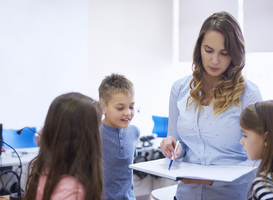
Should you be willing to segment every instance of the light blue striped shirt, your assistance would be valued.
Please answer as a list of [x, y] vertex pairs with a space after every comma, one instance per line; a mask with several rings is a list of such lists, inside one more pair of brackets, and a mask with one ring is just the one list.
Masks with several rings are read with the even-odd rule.
[[[169, 118], [168, 135], [172, 136], [176, 139], [180, 139], [182, 146], [181, 156], [184, 156], [182, 161], [207, 165], [239, 164], [246, 165], [254, 165], [248, 160], [240, 142], [242, 135], [239, 123], [239, 118], [243, 109], [249, 105], [262, 100], [262, 97], [259, 88], [252, 82], [245, 80], [245, 87], [241, 97], [241, 106], [239, 109], [236, 105], [231, 106], [228, 110], [223, 113], [213, 116], [213, 110], [212, 105], [208, 106], [203, 106], [200, 112], [194, 110], [194, 106], [186, 110], [186, 105], [187, 99], [190, 94], [190, 89], [189, 85], [192, 75], [190, 75], [175, 82], [171, 90], [169, 108]], [[176, 196], [178, 200], [184, 199], [189, 200], [210, 200], [214, 199], [221, 200], [243, 200], [247, 199], [248, 190], [255, 174], [253, 172], [247, 176], [235, 181], [231, 183], [225, 182], [214, 182], [212, 186], [197, 184], [183, 184], [181, 181], [178, 185]]]

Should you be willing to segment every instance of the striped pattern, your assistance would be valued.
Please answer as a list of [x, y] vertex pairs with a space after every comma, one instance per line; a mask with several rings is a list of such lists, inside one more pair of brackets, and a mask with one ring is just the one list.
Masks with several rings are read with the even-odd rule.
[[264, 180], [263, 180], [261, 175], [258, 176], [254, 179], [253, 184], [253, 199], [256, 200], [273, 200], [273, 182], [271, 177], [268, 173], [266, 181], [267, 185], [266, 187], [265, 183]]

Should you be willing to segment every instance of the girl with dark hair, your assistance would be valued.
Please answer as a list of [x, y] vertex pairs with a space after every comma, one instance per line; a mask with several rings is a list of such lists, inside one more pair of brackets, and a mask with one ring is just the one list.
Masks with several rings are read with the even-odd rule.
[[41, 137], [39, 155], [30, 163], [25, 198], [23, 199], [30, 200], [97, 200], [101, 199], [103, 188], [101, 160], [101, 139], [100, 135], [101, 109], [99, 103], [88, 97], [79, 93], [69, 93], [57, 97], [51, 104], [47, 114]]
[[[240, 143], [240, 139], [242, 135], [239, 122], [240, 115], [243, 109], [249, 105], [262, 100], [259, 88], [253, 83], [245, 79], [242, 75], [242, 70], [245, 65], [245, 50], [244, 39], [239, 24], [233, 16], [226, 12], [219, 12], [213, 14], [206, 19], [202, 26], [194, 49], [193, 58], [193, 73], [175, 82], [171, 90], [169, 106], [169, 115], [168, 136], [161, 141], [161, 151], [165, 156], [171, 158], [178, 139], [180, 143], [174, 157], [183, 158], [184, 162], [195, 163], [205, 165], [220, 165], [231, 164], [246, 165], [248, 161], [245, 153]], [[225, 182], [187, 179], [183, 179], [178, 185], [176, 196], [178, 200], [182, 199], [203, 200], [211, 199], [224, 200], [238, 200], [247, 199], [247, 192], [254, 174], [252, 173], [231, 183]]]
[[250, 160], [261, 160], [256, 176], [252, 184], [251, 190], [253, 190], [253, 200], [273, 199], [273, 183], [272, 179], [273, 175], [273, 101], [269, 100], [253, 104], [244, 109], [241, 115], [240, 120], [241, 129], [243, 133], [243, 136], [240, 141], [247, 155]]

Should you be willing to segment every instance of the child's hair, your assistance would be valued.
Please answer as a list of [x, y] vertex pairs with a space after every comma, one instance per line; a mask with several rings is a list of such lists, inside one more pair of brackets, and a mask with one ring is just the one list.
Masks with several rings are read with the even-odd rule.
[[62, 177], [64, 175], [69, 175], [75, 177], [85, 187], [86, 195], [85, 200], [96, 200], [101, 199], [103, 188], [101, 158], [101, 142], [100, 131], [101, 115], [102, 115], [100, 103], [87, 96], [77, 93], [68, 93], [57, 97], [50, 105], [46, 118], [43, 130], [43, 134], [41, 134], [40, 148], [38, 156], [29, 164], [29, 175], [27, 183], [25, 199], [30, 200], [34, 200], [36, 197], [37, 187], [40, 175], [47, 175], [47, 179], [44, 190], [42, 200], [49, 200], [58, 182]]
[[245, 51], [244, 38], [239, 25], [235, 18], [227, 12], [219, 12], [213, 14], [205, 20], [202, 26], [197, 40], [195, 46], [193, 56], [193, 77], [190, 83], [191, 90], [187, 102], [187, 108], [188, 108], [195, 103], [195, 110], [201, 108], [202, 103], [201, 101], [205, 94], [202, 90], [202, 81], [203, 75], [205, 70], [202, 63], [201, 52], [201, 46], [203, 39], [205, 35], [208, 31], [216, 31], [222, 34], [225, 39], [224, 44], [225, 48], [228, 52], [231, 57], [231, 61], [230, 65], [223, 75], [223, 79], [219, 81], [214, 85], [212, 89], [214, 101], [213, 102], [213, 113], [217, 114], [221, 113], [225, 111], [233, 104], [239, 107], [240, 105], [240, 97], [242, 92], [244, 88], [244, 80], [241, 72], [245, 65]]
[[263, 157], [260, 164], [258, 169], [257, 174], [262, 174], [262, 176], [265, 182], [266, 182], [266, 177], [269, 173], [273, 178], [273, 122], [273, 100], [269, 100], [267, 101], [257, 102], [257, 103], [250, 105], [246, 108], [243, 111], [240, 118], [240, 126], [245, 129], [247, 130], [251, 130], [260, 135], [262, 135], [266, 133], [264, 132], [268, 132], [267, 139], [267, 145], [264, 152]]
[[107, 104], [113, 94], [120, 93], [120, 92], [125, 93], [129, 93], [134, 94], [134, 90], [133, 83], [124, 76], [119, 74], [114, 74], [114, 73], [110, 75], [105, 77], [101, 83], [99, 87], [99, 97], [101, 101]]

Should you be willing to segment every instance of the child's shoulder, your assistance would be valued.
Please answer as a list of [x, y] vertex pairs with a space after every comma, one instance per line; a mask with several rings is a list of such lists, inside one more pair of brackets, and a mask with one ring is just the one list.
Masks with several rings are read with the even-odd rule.
[[130, 125], [125, 129], [136, 134], [137, 137], [139, 137], [140, 133], [140, 129], [135, 125]]
[[136, 125], [130, 124], [126, 129], [134, 130], [139, 131], [139, 129]]

